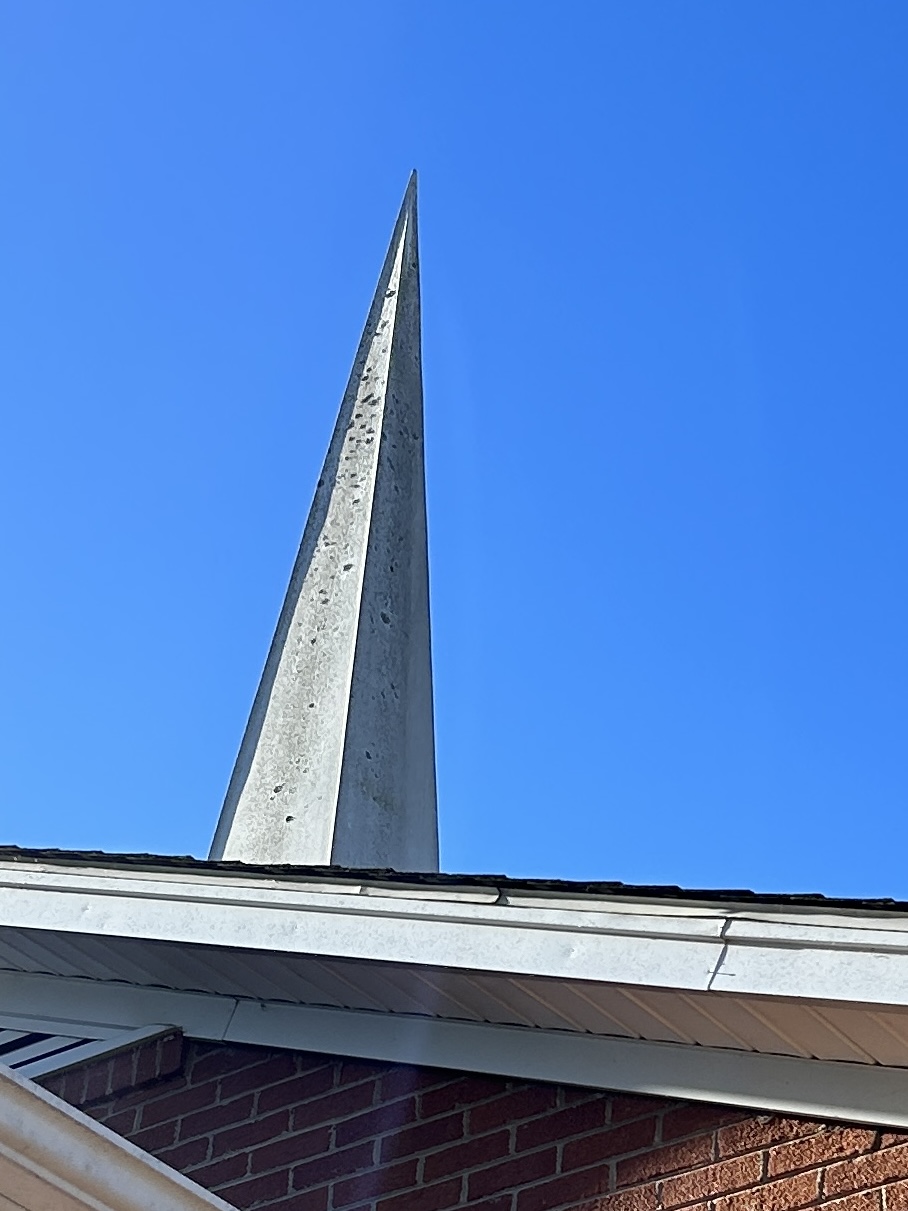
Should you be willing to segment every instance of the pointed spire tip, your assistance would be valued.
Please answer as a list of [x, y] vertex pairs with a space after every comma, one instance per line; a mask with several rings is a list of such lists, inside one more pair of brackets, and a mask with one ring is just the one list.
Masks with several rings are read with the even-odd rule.
[[415, 227], [417, 212], [417, 172], [414, 168], [410, 174], [398, 217], [398, 225], [396, 232], [401, 231], [401, 224], [406, 223], [408, 231]]

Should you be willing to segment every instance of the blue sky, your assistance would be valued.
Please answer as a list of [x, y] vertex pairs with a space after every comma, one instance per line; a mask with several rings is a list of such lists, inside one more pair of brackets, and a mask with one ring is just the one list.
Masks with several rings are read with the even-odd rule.
[[454, 870], [906, 898], [908, 618], [906, 406], [908, 8], [901, 2], [473, 3], [302, 3], [298, 0], [7, 0], [0, 10], [0, 393], [4, 406], [0, 502], [5, 590], [0, 599], [0, 839], [8, 844], [206, 853], [379, 266], [410, 168], [420, 169], [428, 476], [443, 867]]

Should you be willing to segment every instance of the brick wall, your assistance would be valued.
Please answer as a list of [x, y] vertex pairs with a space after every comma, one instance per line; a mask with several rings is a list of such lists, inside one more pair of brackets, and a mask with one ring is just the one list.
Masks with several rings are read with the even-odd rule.
[[908, 1135], [771, 1116], [748, 1116], [718, 1108], [408, 1067], [254, 1048], [184, 1042], [176, 1035], [44, 1081], [45, 1086], [242, 1209], [297, 1211], [616, 1211], [790, 1211], [818, 1206], [837, 1211], [908, 1211]]

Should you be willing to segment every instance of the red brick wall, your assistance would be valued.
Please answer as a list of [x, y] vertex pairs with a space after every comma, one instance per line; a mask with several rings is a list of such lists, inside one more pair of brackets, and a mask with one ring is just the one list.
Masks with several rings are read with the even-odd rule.
[[246, 1047], [187, 1043], [175, 1036], [45, 1081], [47, 1087], [238, 1207], [304, 1211], [582, 1211], [786, 1211], [819, 1206], [835, 1211], [908, 1211], [908, 1135], [770, 1116], [747, 1116], [720, 1108], [408, 1067]]

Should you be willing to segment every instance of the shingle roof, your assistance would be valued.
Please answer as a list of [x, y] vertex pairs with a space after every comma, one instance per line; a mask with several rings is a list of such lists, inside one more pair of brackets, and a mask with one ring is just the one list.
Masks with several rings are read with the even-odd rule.
[[33, 849], [14, 846], [0, 846], [0, 862], [64, 865], [152, 871], [191, 871], [199, 875], [233, 873], [254, 878], [315, 881], [369, 881], [393, 886], [498, 888], [503, 891], [574, 896], [608, 896], [627, 899], [750, 904], [772, 907], [812, 907], [858, 911], [908, 913], [908, 902], [888, 897], [866, 898], [829, 897], [819, 893], [762, 893], [744, 889], [683, 888], [671, 885], [631, 885], [619, 881], [516, 878], [499, 874], [472, 874], [401, 872], [387, 869], [358, 869], [336, 866], [255, 865], [234, 861], [210, 861], [186, 855], [131, 854], [57, 849]]

